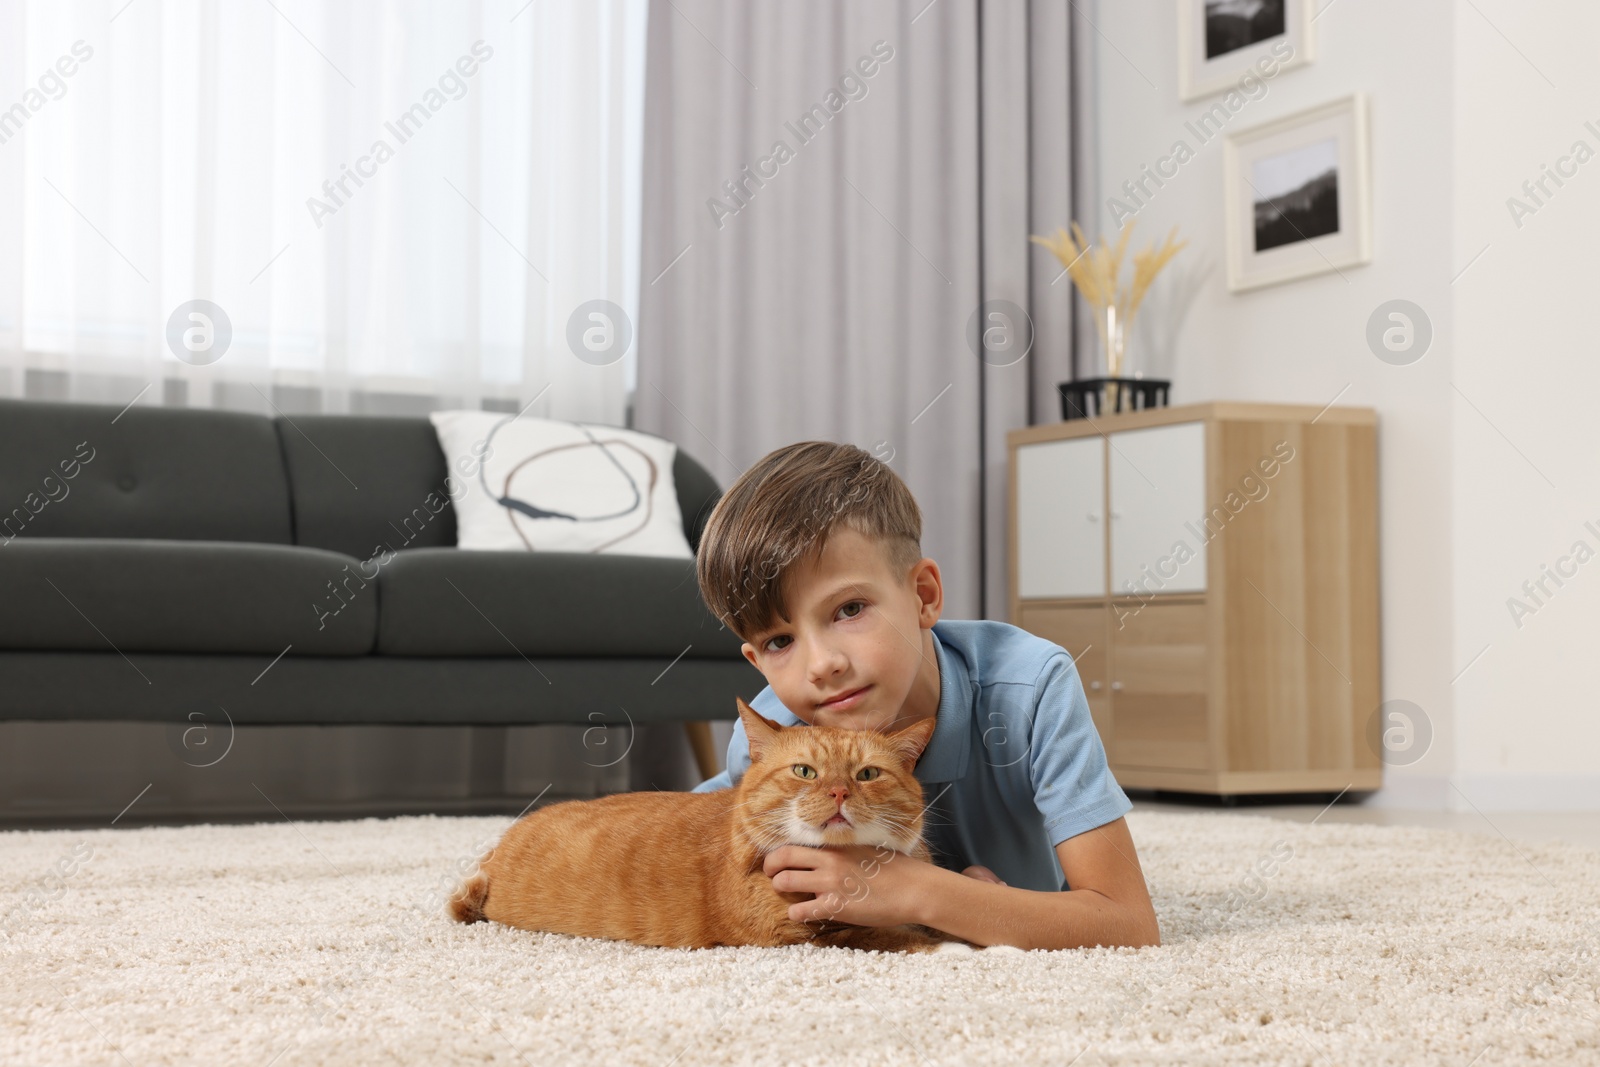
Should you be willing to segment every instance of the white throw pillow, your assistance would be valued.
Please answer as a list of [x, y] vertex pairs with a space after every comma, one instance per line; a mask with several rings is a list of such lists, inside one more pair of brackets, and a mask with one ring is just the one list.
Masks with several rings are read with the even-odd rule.
[[456, 511], [459, 549], [605, 553], [694, 558], [684, 530], [673, 475], [676, 445], [667, 440], [622, 428], [481, 411], [461, 410], [429, 413], [450, 471], [447, 487]]

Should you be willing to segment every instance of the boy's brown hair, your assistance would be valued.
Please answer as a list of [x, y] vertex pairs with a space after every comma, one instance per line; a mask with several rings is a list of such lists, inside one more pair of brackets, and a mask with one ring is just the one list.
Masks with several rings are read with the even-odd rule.
[[877, 542], [896, 578], [903, 578], [920, 559], [921, 512], [912, 494], [892, 468], [856, 445], [808, 440], [786, 446], [769, 453], [741, 475], [717, 503], [703, 531], [697, 555], [697, 577], [702, 596], [712, 613], [745, 641], [771, 627], [776, 617], [789, 618], [784, 596], [784, 576], [795, 561], [823, 550], [830, 532], [840, 523]]

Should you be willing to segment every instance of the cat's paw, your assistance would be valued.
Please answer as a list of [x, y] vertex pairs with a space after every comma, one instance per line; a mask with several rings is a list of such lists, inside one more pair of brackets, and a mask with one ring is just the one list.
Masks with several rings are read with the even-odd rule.
[[1026, 950], [1016, 946], [1000, 944], [985, 947], [982, 951], [993, 954], [1003, 954], [1022, 955], [1026, 954]]
[[931, 951], [935, 953], [972, 954], [976, 951], [973, 946], [959, 941], [946, 941], [941, 943]]

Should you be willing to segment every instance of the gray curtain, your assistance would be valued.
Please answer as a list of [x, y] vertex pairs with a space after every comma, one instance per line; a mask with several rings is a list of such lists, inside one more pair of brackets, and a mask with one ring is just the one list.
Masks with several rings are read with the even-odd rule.
[[[1005, 617], [1005, 432], [1050, 414], [1054, 382], [1070, 376], [1070, 331], [1066, 283], [1050, 287], [1049, 255], [1027, 241], [1028, 234], [1066, 223], [1070, 192], [1068, 19], [1065, 5], [965, 0], [759, 4], [736, 0], [676, 0], [652, 5], [649, 26], [639, 352], [635, 425], [692, 447], [724, 485], [776, 446], [804, 439], [848, 440], [886, 459], [909, 485], [924, 511], [923, 551], [941, 563], [948, 618]], [[1034, 314], [1040, 337], [1026, 358], [981, 360], [967, 335], [984, 301], [1005, 301]]]

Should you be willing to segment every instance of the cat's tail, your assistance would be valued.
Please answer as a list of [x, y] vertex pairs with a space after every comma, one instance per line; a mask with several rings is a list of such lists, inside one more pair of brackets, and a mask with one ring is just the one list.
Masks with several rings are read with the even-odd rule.
[[449, 901], [447, 908], [449, 914], [455, 921], [463, 923], [473, 923], [485, 920], [484, 908], [489, 890], [489, 881], [487, 875], [479, 869], [463, 881]]

